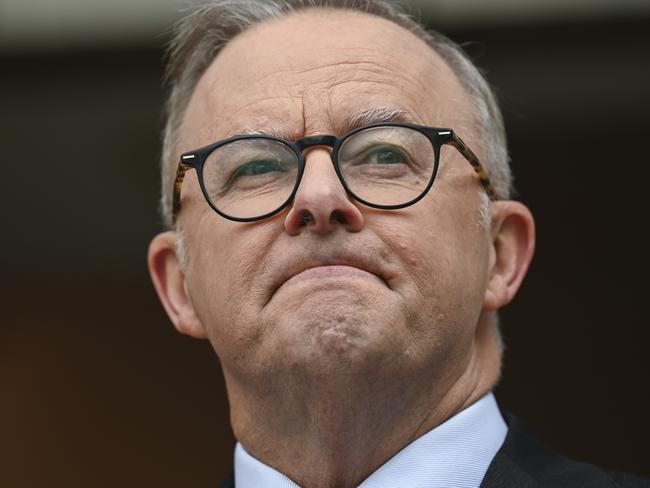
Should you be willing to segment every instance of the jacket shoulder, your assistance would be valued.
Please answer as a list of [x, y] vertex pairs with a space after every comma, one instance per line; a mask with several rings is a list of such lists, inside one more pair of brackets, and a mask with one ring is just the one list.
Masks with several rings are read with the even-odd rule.
[[633, 474], [615, 471], [609, 473], [619, 486], [626, 488], [646, 488], [650, 487], [650, 479], [644, 478], [638, 476]]
[[221, 482], [219, 486], [219, 488], [235, 488], [234, 469], [232, 469]]
[[505, 441], [490, 465], [480, 488], [505, 488], [509, 487], [528, 488], [567, 488], [571, 487], [598, 488], [650, 488], [650, 480], [626, 473], [608, 471], [592, 464], [576, 461], [556, 453], [546, 447], [526, 429], [520, 421], [513, 415], [506, 413], [505, 417], [509, 427], [508, 433]]

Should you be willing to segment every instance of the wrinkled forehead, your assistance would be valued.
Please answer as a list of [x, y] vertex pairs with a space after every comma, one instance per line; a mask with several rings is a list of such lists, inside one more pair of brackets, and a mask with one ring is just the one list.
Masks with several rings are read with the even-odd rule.
[[403, 114], [400, 118], [423, 124], [457, 128], [465, 124], [470, 109], [467, 97], [452, 71], [435, 51], [413, 34], [388, 20], [362, 13], [337, 10], [312, 9], [254, 26], [231, 41], [220, 53], [199, 81], [191, 98], [181, 130], [182, 146], [196, 147], [224, 137], [252, 130], [263, 130], [295, 138], [318, 133], [341, 133], [350, 127], [350, 116], [379, 109], [378, 113], [394, 111]]

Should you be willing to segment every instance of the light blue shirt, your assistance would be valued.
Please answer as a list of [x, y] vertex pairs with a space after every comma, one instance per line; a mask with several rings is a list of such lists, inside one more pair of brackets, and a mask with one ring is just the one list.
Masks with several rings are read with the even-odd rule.
[[[492, 460], [502, 445], [507, 433], [507, 426], [499, 410], [493, 394], [489, 393], [467, 408], [412, 442], [396, 454], [361, 483], [358, 488], [384, 488], [389, 487], [412, 488], [479, 488], [487, 470]], [[238, 442], [235, 449], [235, 476], [236, 488], [301, 488], [297, 484], [281, 473], [250, 455]]]

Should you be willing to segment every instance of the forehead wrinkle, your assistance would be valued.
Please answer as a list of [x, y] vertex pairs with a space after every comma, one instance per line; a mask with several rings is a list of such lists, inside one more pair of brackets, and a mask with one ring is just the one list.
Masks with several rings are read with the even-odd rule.
[[[278, 106], [282, 106], [282, 112], [292, 105], [295, 105], [295, 98], [288, 96], [278, 96], [274, 97], [266, 97], [256, 100], [250, 101], [237, 108], [232, 114], [231, 119], [241, 115], [246, 116], [246, 112], [252, 112], [249, 109], [253, 108], [262, 104], [266, 104], [266, 102], [281, 102]], [[268, 115], [268, 112], [274, 110], [270, 107], [264, 107], [264, 113]], [[253, 114], [258, 111], [252, 110]], [[285, 102], [291, 102], [289, 103], [283, 103]]]
[[[390, 49], [383, 49], [379, 47], [366, 47], [339, 45], [334, 49], [330, 46], [326, 47], [312, 46], [308, 54], [296, 52], [294, 44], [285, 46], [280, 52], [274, 51], [265, 56], [259, 54], [260, 48], [269, 50], [270, 46], [262, 40], [257, 39], [254, 43], [251, 35], [258, 31], [254, 28], [247, 32], [248, 36], [234, 40], [226, 47], [225, 51], [232, 55], [234, 46], [242, 44], [236, 52], [258, 52], [257, 56], [254, 61], [262, 60], [262, 64], [257, 63], [255, 71], [249, 69], [250, 63], [239, 62], [241, 69], [238, 73], [233, 73], [241, 82], [243, 78], [253, 78], [252, 82], [256, 84], [265, 83], [268, 78], [281, 77], [288, 77], [313, 73], [317, 74], [321, 70], [332, 68], [337, 76], [342, 75], [349, 76], [349, 72], [343, 73], [347, 67], [366, 66], [368, 72], [393, 77], [397, 74], [394, 66], [400, 65], [404, 58], [395, 53], [395, 45]], [[428, 45], [422, 43], [423, 56], [430, 58], [426, 63], [417, 62], [413, 69], [407, 70], [419, 73], [422, 65], [437, 64], [444, 63]], [[230, 57], [221, 53], [220, 58]], [[312, 41], [309, 39], [301, 43]], [[249, 49], [254, 46], [256, 50]]]
[[[453, 72], [435, 50], [425, 44], [421, 44], [421, 62], [411, 62], [405, 70], [403, 61], [393, 53], [374, 48], [350, 47], [340, 46], [336, 51], [335, 57], [313, 55], [309, 58], [297, 61], [286, 59], [287, 65], [279, 72], [277, 62], [269, 66], [272, 71], [259, 76], [259, 70], [254, 74], [258, 77], [251, 83], [259, 86], [272, 79], [285, 86], [291, 85], [299, 89], [311, 80], [300, 79], [296, 83], [291, 80], [292, 76], [308, 75], [312, 74], [318, 78], [319, 73], [331, 69], [334, 74], [310, 81], [312, 83], [325, 83], [332, 86], [343, 81], [361, 81], [365, 78], [371, 80], [380, 77], [379, 81], [385, 83], [389, 80], [401, 79], [403, 84], [407, 84], [413, 87], [413, 91], [430, 97], [434, 92], [436, 86], [443, 85], [455, 92], [460, 86], [453, 86], [457, 81]], [[316, 66], [298, 67], [299, 62], [307, 63], [318, 62]], [[330, 49], [316, 48], [314, 52], [323, 51], [329, 53]], [[402, 66], [398, 71], [394, 66]]]
[[[465, 123], [466, 119], [472, 119], [471, 115], [464, 115], [464, 111], [472, 111], [467, 92], [462, 86], [457, 76], [436, 50], [425, 44], [422, 44], [422, 62], [409, 63], [407, 69], [395, 70], [394, 66], [386, 64], [394, 61], [398, 65], [404, 61], [400, 59], [394, 59], [393, 53], [381, 53], [388, 55], [379, 60], [366, 60], [359, 64], [374, 65], [379, 69], [368, 69], [364, 72], [384, 76], [388, 75], [392, 80], [399, 79], [403, 80], [399, 84], [402, 93], [407, 96], [416, 107], [422, 107], [422, 98], [426, 103], [435, 102], [438, 117], [443, 111], [441, 107], [449, 108], [447, 116], [450, 120], [456, 120], [457, 116]], [[339, 51], [378, 53], [377, 49], [356, 47], [347, 48], [343, 47]], [[405, 90], [404, 86], [411, 86], [413, 90]], [[444, 92], [444, 99], [439, 95]]]
[[[343, 61], [337, 60], [303, 68], [294, 68], [274, 71], [255, 78], [251, 83], [251, 88], [258, 85], [269, 86], [269, 82], [274, 83], [281, 82], [281, 86], [288, 88], [297, 88], [300, 92], [306, 84], [317, 84], [334, 85], [338, 82], [345, 81], [376, 81], [385, 83], [398, 77], [414, 85], [419, 85], [420, 89], [428, 88], [430, 84], [423, 81], [420, 70], [412, 74], [403, 70], [396, 71], [395, 66], [390, 65], [390, 60], [381, 62], [364, 59], [359, 61], [347, 60]], [[309, 75], [313, 73], [316, 79], [304, 79], [291, 80], [293, 76]], [[321, 71], [333, 70], [333, 76], [329, 73], [319, 76]]]
[[[243, 134], [266, 134], [289, 140], [318, 133], [329, 133], [342, 134], [361, 125], [376, 122], [398, 121], [420, 123], [434, 122], [430, 117], [424, 117], [419, 110], [423, 108], [421, 99], [413, 96], [410, 89], [398, 92], [399, 99], [395, 101], [394, 93], [387, 92], [387, 83], [379, 81], [346, 80], [329, 83], [327, 87], [309, 88], [301, 87], [304, 91], [308, 90], [312, 93], [303, 96], [287, 95], [269, 96], [261, 93], [258, 99], [248, 101], [236, 109], [228, 106], [228, 99], [220, 100], [216, 97], [207, 97], [209, 109], [217, 114], [221, 112], [230, 113], [225, 119], [217, 117], [204, 131], [202, 144], [206, 144], [220, 139]], [[344, 112], [345, 100], [363, 98], [365, 95], [371, 106], [351, 107], [351, 112]], [[349, 82], [354, 84], [352, 90], [348, 89]], [[342, 103], [336, 103], [340, 97]]]
[[[336, 132], [342, 134], [361, 126], [374, 123], [389, 122], [414, 122], [417, 118], [408, 111], [396, 107], [376, 106], [354, 112], [346, 116], [343, 127]], [[260, 135], [277, 137], [289, 140], [294, 140], [298, 138], [295, 133], [276, 127], [262, 128], [264, 127], [251, 127], [245, 130], [231, 131], [235, 135]]]
[[[249, 89], [253, 92], [267, 92], [271, 89], [279, 89], [285, 92], [287, 98], [304, 96], [306, 92], [316, 90], [329, 90], [343, 83], [351, 82], [360, 83], [387, 83], [387, 79], [394, 78], [396, 74], [394, 70], [385, 67], [380, 64], [366, 61], [345, 61], [318, 65], [306, 68], [285, 70], [268, 73], [250, 82]], [[300, 76], [314, 74], [314, 79], [305, 79]], [[332, 70], [332, 74], [319, 75], [321, 71]]]
[[[365, 69], [369, 64], [364, 64], [362, 69], [355, 71], [352, 75], [348, 72], [343, 80], [341, 74], [335, 79], [328, 82], [326, 88], [331, 92], [331, 98], [339, 98], [344, 100], [350, 96], [348, 92], [340, 96], [335, 92], [339, 90], [344, 91], [350, 83], [354, 84], [353, 88], [355, 96], [362, 94], [370, 94], [374, 96], [387, 95], [387, 98], [393, 98], [397, 94], [400, 98], [398, 106], [406, 105], [410, 107], [413, 115], [420, 115], [420, 121], [424, 122], [432, 117], [422, 117], [421, 110], [434, 109], [436, 114], [431, 114], [436, 121], [443, 112], [442, 108], [448, 107], [453, 114], [452, 105], [456, 105], [458, 97], [455, 90], [450, 90], [445, 80], [441, 80], [437, 73], [425, 73], [421, 76], [409, 72], [399, 71], [375, 64], [379, 69]], [[441, 87], [437, 91], [435, 87]]]
[[[263, 49], [271, 46], [254, 37], [258, 29], [253, 28], [229, 43], [213, 64], [216, 76], [211, 77], [210, 91], [224, 96], [208, 96], [209, 103], [216, 114], [223, 108], [237, 117], [228, 117], [239, 130], [229, 129], [229, 134], [239, 133], [243, 130], [264, 130], [270, 133], [299, 136], [309, 132], [334, 130], [333, 123], [349, 115], [341, 111], [347, 108], [360, 108], [357, 104], [348, 100], [370, 95], [368, 102], [375, 105], [395, 105], [409, 110], [420, 123], [443, 123], [447, 125], [456, 118], [464, 119], [463, 112], [453, 108], [467, 104], [460, 100], [451, 80], [453, 73], [439, 55], [427, 45], [416, 39], [421, 47], [419, 61], [406, 64], [397, 51], [382, 49], [380, 44], [367, 47], [340, 45], [336, 49], [314, 46], [309, 56], [295, 57], [290, 43], [285, 51], [276, 51], [279, 57], [267, 57], [267, 62], [253, 70], [251, 64], [239, 61], [232, 71], [232, 55], [237, 54], [252, 42]], [[232, 105], [229, 98], [224, 95], [235, 90], [242, 94]], [[277, 33], [267, 24], [258, 26], [265, 30], [262, 40], [270, 33]], [[262, 103], [262, 117], [255, 117], [253, 108]], [[224, 71], [216, 66], [225, 61], [231, 69]], [[243, 98], [246, 102], [239, 107], [235, 104]], [[286, 19], [276, 25], [287, 24]], [[337, 128], [346, 125], [344, 120]], [[444, 122], [440, 120], [444, 113]]]
[[293, 96], [287, 95], [270, 96], [258, 93], [256, 99], [246, 101], [243, 105], [230, 103], [230, 98], [206, 95], [203, 113], [208, 115], [201, 135], [204, 140], [209, 137], [210, 141], [203, 141], [206, 143], [237, 135], [242, 135], [249, 131], [265, 130], [269, 134], [284, 138], [288, 135], [299, 131], [296, 122], [297, 118], [294, 113], [302, 113], [302, 101]]

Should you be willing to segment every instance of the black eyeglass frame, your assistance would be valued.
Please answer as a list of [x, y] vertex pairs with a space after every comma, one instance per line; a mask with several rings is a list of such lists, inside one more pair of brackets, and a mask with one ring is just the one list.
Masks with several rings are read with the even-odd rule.
[[[239, 222], [253, 222], [268, 218], [282, 211], [292, 202], [299, 187], [304, 172], [305, 164], [304, 150], [316, 146], [326, 146], [331, 148], [330, 158], [340, 182], [348, 195], [357, 201], [368, 207], [389, 210], [405, 208], [417, 202], [427, 194], [434, 182], [439, 166], [441, 147], [447, 143], [457, 149], [473, 168], [490, 199], [495, 199], [495, 191], [492, 185], [487, 171], [477, 157], [454, 131], [448, 128], [437, 128], [402, 122], [380, 122], [361, 126], [341, 136], [329, 135], [308, 136], [294, 141], [290, 141], [270, 135], [239, 135], [230, 137], [182, 154], [177, 168], [173, 191], [172, 224], [174, 226], [180, 207], [181, 189], [185, 174], [189, 169], [195, 169], [204, 198], [213, 210], [226, 219]], [[358, 132], [375, 127], [401, 127], [415, 130], [426, 136], [432, 144], [435, 159], [433, 172], [425, 189], [415, 198], [405, 203], [396, 205], [384, 205], [371, 203], [357, 196], [348, 186], [340, 170], [338, 158], [339, 149], [345, 140]], [[234, 217], [224, 213], [216, 207], [209, 196], [203, 180], [203, 167], [208, 157], [215, 149], [232, 142], [247, 139], [262, 139], [276, 141], [290, 148], [296, 155], [299, 166], [295, 185], [286, 201], [274, 210], [256, 217]]]

